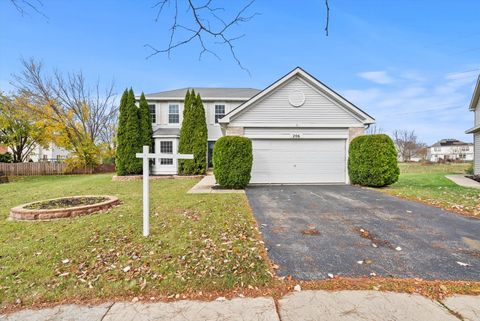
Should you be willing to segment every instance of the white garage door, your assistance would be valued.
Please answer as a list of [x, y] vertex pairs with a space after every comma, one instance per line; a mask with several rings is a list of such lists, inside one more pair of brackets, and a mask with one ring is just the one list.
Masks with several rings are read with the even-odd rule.
[[346, 178], [345, 149], [345, 140], [341, 139], [318, 139], [314, 140], [276, 139], [253, 139], [253, 163], [251, 183], [286, 183], [290, 184], [315, 183], [345, 183]]

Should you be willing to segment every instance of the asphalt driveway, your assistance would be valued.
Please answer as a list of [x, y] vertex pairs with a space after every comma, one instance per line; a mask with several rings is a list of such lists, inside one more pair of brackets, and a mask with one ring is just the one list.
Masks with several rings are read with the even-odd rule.
[[328, 278], [328, 274], [344, 276], [368, 276], [372, 273], [384, 277], [462, 280], [480, 280], [480, 220], [462, 216], [418, 203], [403, 200], [367, 189], [353, 186], [254, 186], [247, 189], [246, 193], [263, 236], [271, 260], [280, 267], [277, 273], [281, 276], [292, 275], [295, 279], [310, 280]]

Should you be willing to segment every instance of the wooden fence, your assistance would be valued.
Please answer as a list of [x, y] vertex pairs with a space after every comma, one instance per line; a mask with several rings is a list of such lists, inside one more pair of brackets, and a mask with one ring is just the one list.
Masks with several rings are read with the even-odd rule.
[[27, 163], [0, 163], [0, 173], [3, 173], [3, 175], [12, 176], [29, 176], [52, 175], [77, 174], [88, 174], [108, 172], [113, 172], [115, 169], [114, 165], [100, 165], [96, 167], [89, 167], [67, 171], [65, 163], [35, 162], [31, 162]]

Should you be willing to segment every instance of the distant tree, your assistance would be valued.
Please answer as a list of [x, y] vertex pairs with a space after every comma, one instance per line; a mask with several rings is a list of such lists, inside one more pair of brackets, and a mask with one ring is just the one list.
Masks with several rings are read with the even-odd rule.
[[384, 130], [380, 127], [379, 127], [375, 124], [371, 125], [370, 125], [365, 132], [365, 134], [380, 134], [384, 133]]
[[13, 161], [13, 157], [11, 153], [9, 152], [5, 152], [7, 153], [0, 154], [0, 163], [12, 163]]
[[179, 153], [194, 153], [194, 160], [179, 160], [178, 170], [180, 175], [190, 175], [203, 174], [206, 172], [207, 162], [207, 148], [208, 136], [205, 113], [204, 107], [200, 95], [195, 95], [195, 91], [187, 91], [185, 99], [183, 118], [180, 134], [179, 145]]
[[30, 111], [37, 117], [47, 123], [54, 142], [57, 146], [65, 148], [71, 152], [67, 164], [74, 166], [90, 166], [99, 163], [99, 145], [103, 143], [102, 139], [108, 124], [116, 123], [117, 109], [112, 84], [103, 91], [98, 81], [93, 87], [89, 85], [81, 72], [70, 73], [66, 75], [56, 71], [50, 74], [45, 73], [40, 62], [31, 59], [22, 61], [23, 71], [15, 77], [14, 85], [18, 88], [19, 92], [31, 100]]
[[48, 142], [48, 130], [46, 122], [39, 118], [30, 111], [32, 101], [26, 95], [13, 96], [9, 97], [0, 93], [0, 143], [4, 144], [12, 150], [13, 162], [26, 162], [28, 158], [36, 146], [46, 146]]
[[419, 142], [414, 130], [393, 130], [393, 140], [400, 160], [406, 162], [411, 161], [412, 157], [417, 156], [421, 151], [425, 147], [423, 143]]
[[139, 103], [139, 110], [140, 132], [140, 140], [141, 146], [147, 145], [151, 147], [153, 143], [153, 137], [152, 139], [153, 132], [152, 125], [152, 121], [147, 101], [143, 92], [142, 91]]

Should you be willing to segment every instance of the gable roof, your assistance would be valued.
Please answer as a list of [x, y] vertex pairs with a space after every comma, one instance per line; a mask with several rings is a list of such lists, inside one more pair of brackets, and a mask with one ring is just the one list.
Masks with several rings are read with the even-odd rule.
[[224, 88], [202, 87], [198, 87], [196, 88], [184, 88], [148, 94], [145, 96], [147, 100], [184, 100], [187, 90], [193, 90], [201, 96], [202, 100], [237, 100], [244, 101], [249, 99], [261, 91], [259, 89], [251, 88]]
[[375, 123], [375, 119], [349, 101], [317, 79], [300, 67], [296, 67], [296, 68], [263, 90], [258, 93], [250, 99], [228, 113], [223, 118], [219, 119], [219, 123], [227, 124], [240, 113], [265, 97], [277, 88], [296, 76], [300, 76], [322, 92], [330, 99], [345, 108], [352, 113], [365, 124], [371, 124]]
[[477, 79], [476, 85], [473, 93], [469, 108], [472, 111], [474, 111], [477, 107], [480, 97], [480, 74]]

